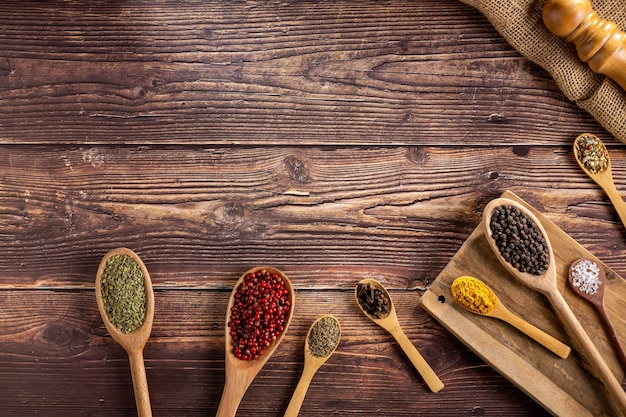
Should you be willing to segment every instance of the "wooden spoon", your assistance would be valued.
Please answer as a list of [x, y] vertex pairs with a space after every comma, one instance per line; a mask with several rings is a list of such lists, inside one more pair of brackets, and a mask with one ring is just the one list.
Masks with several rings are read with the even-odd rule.
[[[234, 287], [228, 304], [225, 325], [225, 384], [217, 412], [216, 417], [234, 417], [241, 401], [248, 387], [279, 345], [285, 335], [293, 314], [295, 294], [291, 282], [282, 272], [275, 268], [266, 266], [260, 266], [251, 269], [244, 273], [236, 283]], [[279, 275], [282, 279], [288, 292], [288, 296], [291, 306], [284, 324], [284, 330], [265, 350], [257, 360], [242, 360], [236, 357], [233, 351], [233, 342], [228, 324], [231, 317], [231, 311], [238, 288], [248, 274], [264, 270]]]
[[[498, 198], [491, 201], [485, 208], [482, 222], [487, 240], [492, 249], [495, 256], [510, 274], [523, 284], [532, 289], [544, 295], [550, 302], [566, 328], [578, 343], [588, 361], [598, 375], [599, 380], [603, 383], [609, 394], [623, 415], [626, 415], [626, 395], [619, 382], [593, 343], [557, 288], [557, 276], [554, 255], [547, 233], [537, 218], [523, 205], [507, 198]], [[494, 240], [490, 225], [490, 220], [495, 209], [501, 206], [510, 206], [515, 207], [531, 219], [546, 241], [549, 263], [548, 268], [540, 275], [536, 275], [526, 272], [521, 272], [503, 258]]]
[[[606, 274], [603, 268], [596, 262], [590, 259], [583, 258], [576, 261], [570, 266], [568, 280], [573, 291], [594, 305], [604, 322], [608, 333], [613, 344], [614, 348], [620, 359], [625, 370], [626, 368], [626, 353], [622, 344], [621, 344], [611, 320], [605, 307], [604, 300], [604, 291], [606, 280]], [[575, 271], [577, 266], [583, 261], [592, 262], [597, 268], [598, 274], [596, 278], [600, 283], [595, 293], [586, 291], [574, 282], [577, 275]]]
[[[617, 190], [613, 179], [609, 154], [601, 140], [597, 136], [587, 133], [585, 133], [578, 136], [574, 142], [573, 148], [577, 163], [586, 174], [604, 190], [619, 216], [624, 226], [626, 226], [626, 204]], [[582, 136], [590, 136], [597, 140], [606, 153], [607, 163], [607, 167], [602, 171], [595, 173], [589, 170], [581, 161], [582, 156], [579, 151], [578, 144]]]
[[[123, 347], [129, 357], [134, 393], [138, 415], [140, 417], [151, 417], [152, 415], [143, 355], [143, 350], [151, 332], [154, 315], [154, 295], [150, 276], [146, 267], [138, 255], [128, 248], [118, 248], [110, 251], [103, 258], [96, 274], [95, 291], [98, 308], [105, 326], [113, 339]], [[101, 288], [101, 279], [108, 259], [116, 255], [124, 255], [129, 256], [139, 265], [144, 277], [144, 288], [146, 296], [146, 315], [142, 326], [133, 332], [125, 333], [120, 330], [110, 321], [104, 305]]]
[[311, 353], [309, 346], [309, 338], [311, 331], [316, 325], [321, 320], [329, 317], [336, 321], [339, 327], [339, 321], [331, 315], [325, 315], [318, 318], [311, 326], [309, 330], [305, 341], [304, 358], [304, 366], [302, 374], [286, 411], [283, 417], [296, 417], [298, 414], [312, 379], [317, 370], [327, 361], [334, 352], [337, 347], [339, 340], [337, 342], [330, 353], [326, 356], [316, 356]]
[[[567, 358], [571, 352], [571, 348], [513, 313], [507, 309], [497, 296], [484, 282], [472, 277], [472, 279], [477, 281], [487, 291], [491, 293], [492, 297], [495, 301], [493, 308], [483, 313], [475, 309], [470, 308], [463, 302], [457, 298], [457, 293], [452, 291], [453, 296], [458, 303], [465, 309], [473, 313], [499, 319], [513, 326], [551, 351], [561, 358]], [[456, 280], [452, 284], [452, 288], [454, 288]]]
[[[364, 279], [358, 283], [355, 289], [355, 299], [357, 304], [361, 310], [368, 318], [391, 334], [395, 339], [403, 350], [432, 392], [438, 392], [445, 386], [408, 338], [400, 326], [397, 318], [396, 311], [390, 296], [386, 289], [378, 281], [371, 279]], [[378, 318], [364, 310], [359, 301], [358, 296], [358, 287], [362, 284], [369, 284], [378, 288], [383, 291], [389, 301], [390, 307], [389, 313], [386, 317]]]

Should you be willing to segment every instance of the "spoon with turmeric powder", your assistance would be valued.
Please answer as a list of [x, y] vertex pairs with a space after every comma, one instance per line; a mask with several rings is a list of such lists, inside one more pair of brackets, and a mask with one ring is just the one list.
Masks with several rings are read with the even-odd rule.
[[482, 281], [476, 278], [468, 276], [462, 276], [454, 280], [451, 286], [451, 291], [454, 298], [462, 307], [471, 312], [484, 316], [496, 318], [508, 323], [539, 343], [558, 356], [562, 358], [567, 358], [571, 352], [571, 348], [553, 337], [524, 320], [507, 309], [492, 290]]

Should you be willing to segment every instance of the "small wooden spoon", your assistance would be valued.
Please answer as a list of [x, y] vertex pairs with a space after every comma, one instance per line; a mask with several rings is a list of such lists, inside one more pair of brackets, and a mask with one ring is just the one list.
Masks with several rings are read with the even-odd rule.
[[[472, 278], [480, 283], [485, 289], [491, 293], [495, 302], [492, 309], [484, 313], [475, 309], [469, 308], [461, 301], [456, 297], [456, 293], [452, 291], [455, 300], [465, 309], [473, 313], [499, 319], [513, 326], [551, 351], [561, 358], [567, 358], [571, 352], [571, 348], [513, 313], [507, 309], [494, 292], [483, 282], [475, 278]], [[452, 284], [453, 289], [456, 281], [456, 280]]]
[[286, 411], [283, 417], [297, 417], [309, 386], [314, 375], [321, 366], [327, 361], [337, 348], [338, 342], [327, 356], [320, 357], [312, 354], [309, 347], [309, 338], [311, 331], [319, 321], [329, 317], [336, 321], [339, 327], [339, 322], [331, 315], [325, 315], [318, 318], [311, 326], [309, 330], [305, 341], [304, 358], [304, 367], [299, 381]]
[[[604, 322], [608, 333], [613, 344], [614, 348], [622, 363], [623, 368], [626, 369], [626, 353], [622, 344], [621, 344], [611, 320], [605, 307], [604, 300], [604, 289], [606, 281], [606, 274], [601, 265], [590, 259], [579, 259], [573, 263], [570, 267], [568, 279], [571, 288], [579, 295], [594, 305]], [[595, 293], [590, 293], [585, 291], [575, 284], [575, 267], [584, 261], [591, 262], [597, 266], [598, 270], [598, 274], [597, 278], [600, 283]]]
[[[248, 387], [279, 345], [287, 331], [290, 322], [293, 315], [295, 294], [291, 282], [282, 272], [275, 268], [266, 266], [260, 266], [251, 269], [244, 273], [236, 283], [234, 287], [228, 304], [225, 325], [225, 383], [221, 399], [217, 410], [216, 417], [234, 417]], [[284, 324], [284, 330], [264, 351], [262, 355], [256, 360], [242, 360], [236, 357], [233, 351], [233, 343], [228, 324], [231, 317], [231, 312], [235, 297], [240, 284], [244, 281], [247, 274], [254, 273], [264, 270], [278, 275], [282, 278], [289, 293], [288, 298], [291, 304], [289, 312]]]
[[[432, 392], [438, 392], [444, 387], [443, 383], [421, 355], [401, 328], [397, 318], [396, 311], [390, 296], [386, 289], [378, 281], [371, 279], [364, 279], [358, 283], [355, 289], [355, 299], [357, 304], [361, 310], [368, 318], [391, 334], [395, 339], [403, 350]], [[390, 307], [389, 313], [386, 317], [378, 318], [364, 310], [358, 299], [358, 286], [362, 284], [369, 284], [378, 288], [384, 292], [389, 301]]]
[[[626, 204], [617, 190], [613, 179], [609, 154], [601, 140], [597, 136], [587, 133], [585, 133], [578, 136], [574, 142], [573, 148], [577, 163], [586, 174], [604, 190], [619, 216], [624, 226], [626, 226]], [[604, 149], [607, 159], [607, 166], [605, 170], [595, 173], [589, 170], [581, 161], [582, 156], [579, 152], [578, 147], [578, 143], [583, 136], [589, 136], [594, 138], [598, 141], [600, 146]]]
[[[98, 308], [105, 326], [114, 340], [121, 345], [128, 354], [137, 409], [138, 417], [151, 417], [152, 414], [143, 355], [143, 350], [151, 332], [154, 315], [154, 295], [150, 276], [146, 267], [138, 255], [130, 249], [124, 248], [118, 248], [110, 251], [103, 257], [96, 275], [95, 290]], [[116, 255], [128, 255], [139, 265], [144, 277], [144, 288], [146, 296], [146, 314], [144, 322], [140, 328], [130, 333], [125, 333], [120, 330], [110, 321], [104, 305], [101, 288], [101, 279], [108, 259]]]
[[[546, 297], [572, 337], [576, 339], [585, 356], [598, 375], [599, 380], [603, 383], [609, 395], [614, 401], [621, 412], [626, 416], [626, 395], [619, 382], [589, 337], [571, 309], [557, 288], [557, 276], [553, 250], [546, 232], [542, 225], [533, 213], [520, 203], [506, 198], [498, 198], [493, 200], [485, 207], [482, 223], [487, 240], [492, 249], [494, 254], [506, 270], [520, 282], [530, 288], [537, 291]], [[548, 253], [549, 263], [547, 270], [542, 275], [536, 275], [526, 272], [521, 272], [502, 257], [493, 237], [490, 225], [490, 221], [495, 209], [501, 206], [514, 206], [532, 220], [545, 239]]]

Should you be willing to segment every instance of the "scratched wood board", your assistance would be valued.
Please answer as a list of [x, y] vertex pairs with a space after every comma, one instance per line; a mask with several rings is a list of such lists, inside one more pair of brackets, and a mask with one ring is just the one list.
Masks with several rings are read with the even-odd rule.
[[[478, 226], [421, 298], [420, 303], [429, 313], [487, 363], [517, 386], [555, 416], [612, 416], [620, 414], [611, 404], [602, 384], [594, 376], [583, 355], [569, 336], [544, 296], [526, 287], [509, 274], [495, 257], [482, 230], [482, 224]], [[501, 196], [517, 201], [530, 209], [542, 223], [553, 247], [557, 270], [559, 290], [619, 381], [623, 381], [624, 373], [599, 315], [591, 304], [574, 293], [567, 282], [568, 267], [577, 259], [587, 257], [596, 260], [606, 271], [605, 305], [620, 339], [626, 342], [626, 316], [619, 312], [626, 304], [626, 282], [613, 271], [558, 227], [513, 193], [508, 191]], [[470, 313], [455, 303], [450, 291], [452, 281], [463, 274], [481, 279], [491, 287], [506, 307], [529, 322], [572, 347], [573, 351], [567, 359], [560, 358], [503, 321]]]

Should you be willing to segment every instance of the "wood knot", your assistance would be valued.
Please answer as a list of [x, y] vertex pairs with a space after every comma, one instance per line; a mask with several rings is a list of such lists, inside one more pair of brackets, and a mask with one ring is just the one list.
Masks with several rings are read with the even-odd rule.
[[425, 147], [421, 147], [410, 147], [407, 152], [407, 160], [417, 165], [424, 165], [428, 161], [430, 157], [429, 153]]
[[243, 217], [245, 212], [244, 207], [240, 204], [236, 202], [229, 202], [218, 208], [215, 212], [215, 219], [216, 223], [221, 224], [226, 224], [239, 223]]
[[306, 165], [303, 161], [298, 158], [294, 156], [290, 156], [284, 160], [284, 164], [288, 174], [289, 178], [296, 182], [301, 183], [307, 183], [310, 179]]
[[518, 145], [512, 147], [512, 150], [515, 155], [522, 157], [524, 157], [528, 155], [531, 149], [529, 145]]
[[41, 336], [44, 341], [48, 344], [56, 346], [66, 346], [72, 344], [72, 331], [65, 325], [59, 322], [54, 322], [43, 329]]

